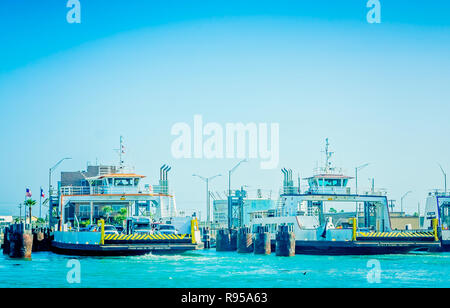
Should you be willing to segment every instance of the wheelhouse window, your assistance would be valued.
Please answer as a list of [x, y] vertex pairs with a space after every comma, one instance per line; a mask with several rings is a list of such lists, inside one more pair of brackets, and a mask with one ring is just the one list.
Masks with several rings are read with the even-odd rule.
[[133, 186], [133, 179], [129, 178], [118, 178], [114, 179], [114, 186]]
[[336, 187], [337, 186], [341, 186], [341, 179], [325, 179], [325, 186], [332, 186]]

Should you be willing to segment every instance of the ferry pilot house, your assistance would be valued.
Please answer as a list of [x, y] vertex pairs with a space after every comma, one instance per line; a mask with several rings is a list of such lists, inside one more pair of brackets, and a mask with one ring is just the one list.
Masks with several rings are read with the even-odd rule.
[[61, 172], [60, 196], [65, 199], [64, 214], [66, 222], [70, 222], [74, 226], [83, 222], [95, 223], [98, 219], [113, 218], [121, 212], [121, 209], [127, 209], [126, 213], [131, 214], [137, 212], [141, 215], [152, 216], [152, 205], [155, 205], [153, 196], [150, 194], [151, 190], [149, 184], [141, 188], [140, 182], [145, 176], [132, 173], [116, 173], [115, 170], [99, 171], [100, 166], [88, 166], [88, 170], [84, 172], [80, 171], [76, 172]]

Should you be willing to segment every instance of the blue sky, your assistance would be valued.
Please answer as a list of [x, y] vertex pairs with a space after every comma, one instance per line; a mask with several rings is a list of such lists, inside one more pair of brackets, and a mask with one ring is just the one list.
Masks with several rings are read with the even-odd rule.
[[[204, 122], [280, 123], [280, 167], [288, 167], [304, 176], [310, 175], [321, 155], [324, 139], [329, 136], [337, 163], [352, 176], [356, 165], [367, 162], [372, 164], [360, 173], [359, 187], [369, 187], [369, 177], [375, 177], [375, 187], [387, 189], [390, 199], [400, 200], [401, 195], [408, 190], [414, 191], [407, 199], [407, 207], [412, 212], [424, 201], [428, 190], [443, 187], [443, 181], [437, 162], [450, 171], [449, 117], [450, 78], [450, 3], [446, 1], [381, 1], [381, 24], [367, 24], [365, 1], [105, 1], [81, 1], [81, 24], [67, 24], [65, 1], [33, 1], [3, 0], [0, 4], [0, 125], [3, 149], [0, 153], [4, 175], [0, 187], [0, 214], [17, 213], [16, 205], [23, 200], [25, 187], [29, 186], [37, 198], [40, 185], [47, 191], [48, 168], [65, 155], [73, 157], [58, 170], [84, 169], [87, 162], [115, 163], [118, 159], [114, 152], [120, 135], [124, 135], [127, 148], [126, 160], [153, 183], [157, 181], [159, 166], [166, 162], [174, 166], [170, 178], [180, 208], [204, 207], [204, 185], [192, 173], [205, 175], [224, 174], [238, 159], [178, 160], [172, 158], [170, 129], [175, 122], [192, 123], [194, 114], [202, 114]], [[233, 184], [278, 191], [282, 179], [280, 170], [260, 170], [258, 161], [251, 161], [239, 169], [233, 177]], [[214, 181], [213, 190], [226, 191], [226, 176]]]

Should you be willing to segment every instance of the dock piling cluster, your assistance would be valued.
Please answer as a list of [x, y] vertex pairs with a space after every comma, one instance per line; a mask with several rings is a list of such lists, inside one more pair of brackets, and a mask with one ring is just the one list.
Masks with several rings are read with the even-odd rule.
[[278, 231], [276, 235], [276, 255], [279, 256], [294, 256], [295, 254], [295, 234], [290, 227], [291, 226], [285, 225], [280, 225]]
[[270, 255], [271, 253], [271, 245], [270, 234], [267, 229], [267, 226], [258, 226], [254, 235], [254, 254], [259, 254]]
[[254, 251], [253, 236], [251, 232], [250, 228], [246, 227], [238, 229], [237, 240], [237, 252], [240, 253], [251, 253]]
[[22, 223], [17, 223], [5, 228], [4, 242], [2, 248], [3, 246], [3, 254], [6, 254], [13, 258], [31, 258], [32, 249], [33, 243], [33, 236], [31, 230], [30, 225]]
[[217, 229], [216, 240], [216, 251], [236, 251], [237, 247], [237, 230], [233, 229], [219, 229], [218, 231]]

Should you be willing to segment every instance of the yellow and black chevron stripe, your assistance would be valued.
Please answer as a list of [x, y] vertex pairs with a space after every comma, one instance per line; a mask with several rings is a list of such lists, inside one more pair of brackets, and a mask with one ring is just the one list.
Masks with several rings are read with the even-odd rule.
[[415, 231], [415, 232], [402, 231], [400, 232], [357, 232], [357, 237], [368, 238], [370, 237], [373, 238], [381, 237], [386, 238], [414, 238], [412, 237], [419, 238], [434, 238], [434, 233], [425, 231], [423, 232], [419, 232]]
[[105, 235], [104, 239], [108, 241], [136, 241], [143, 240], [147, 241], [152, 240], [182, 240], [190, 237], [186, 234], [179, 235], [171, 234], [134, 234], [126, 235], [124, 234], [120, 235], [112, 234], [109, 234]]

